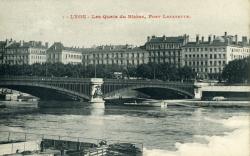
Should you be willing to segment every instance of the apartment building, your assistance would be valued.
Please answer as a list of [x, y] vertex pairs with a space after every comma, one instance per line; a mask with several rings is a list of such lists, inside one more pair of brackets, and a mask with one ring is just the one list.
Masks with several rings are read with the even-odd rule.
[[94, 64], [113, 65], [130, 66], [128, 65], [136, 66], [142, 64], [148, 63], [148, 52], [138, 47], [134, 47], [131, 45], [108, 45], [104, 46], [98, 46], [94, 48], [83, 49], [83, 60], [82, 60], [84, 65]]
[[205, 41], [203, 35], [200, 39], [199, 35], [196, 36], [196, 40], [193, 42], [189, 42], [182, 47], [182, 65], [191, 67], [197, 74], [197, 76], [204, 79], [208, 78], [213, 79], [217, 79], [219, 74], [221, 73], [226, 64], [235, 59], [241, 59], [246, 57], [250, 55], [250, 44], [247, 40], [247, 36], [243, 36], [241, 41], [238, 41], [238, 35], [231, 36], [233, 35], [227, 35], [227, 31], [223, 36], [215, 36], [209, 35], [207, 40]]
[[82, 50], [81, 48], [71, 47], [66, 47], [60, 42], [55, 42], [47, 51], [47, 62], [51, 63], [55, 63], [72, 64], [81, 64], [82, 62]]

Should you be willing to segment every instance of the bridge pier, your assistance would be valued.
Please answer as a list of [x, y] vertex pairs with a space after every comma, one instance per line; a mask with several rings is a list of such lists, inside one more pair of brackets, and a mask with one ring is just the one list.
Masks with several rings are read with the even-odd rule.
[[202, 97], [202, 86], [204, 86], [200, 83], [196, 83], [195, 81], [194, 86], [194, 99], [201, 99]]
[[103, 79], [101, 78], [91, 78], [90, 83], [90, 100], [89, 102], [91, 103], [92, 107], [97, 108], [103, 108], [106, 106], [104, 105], [105, 101], [103, 99], [103, 94], [101, 88], [103, 83]]

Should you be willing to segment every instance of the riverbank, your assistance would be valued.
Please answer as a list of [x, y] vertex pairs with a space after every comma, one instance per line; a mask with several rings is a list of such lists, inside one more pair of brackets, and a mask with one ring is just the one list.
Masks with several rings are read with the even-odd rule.
[[163, 101], [167, 102], [168, 106], [186, 106], [203, 107], [250, 107], [250, 101], [205, 101], [193, 99], [183, 99], [181, 100], [165, 100]]
[[[249, 99], [237, 100], [221, 100], [223, 101], [215, 100], [206, 100], [188, 99], [176, 99], [174, 100], [159, 100], [159, 102], [163, 101], [168, 104], [167, 105], [168, 107], [171, 106], [175, 106], [194, 107], [250, 107], [250, 101], [247, 100]], [[140, 103], [136, 106], [140, 106], [141, 103], [142, 105], [147, 99], [140, 99], [132, 98], [130, 99], [118, 99], [106, 100], [105, 104], [108, 105], [126, 105], [123, 103], [132, 103], [136, 101], [138, 103]]]
[[11, 107], [36, 107], [34, 108], [38, 107], [38, 101], [0, 101], [0, 105], [6, 106], [2, 108]]

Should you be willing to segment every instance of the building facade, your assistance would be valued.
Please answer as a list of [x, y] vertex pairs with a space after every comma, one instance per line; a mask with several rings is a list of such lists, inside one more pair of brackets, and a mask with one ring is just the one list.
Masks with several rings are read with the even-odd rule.
[[3, 59], [4, 53], [6, 42], [4, 41], [0, 41], [0, 64], [3, 64]]
[[149, 53], [145, 50], [142, 49], [138, 47], [134, 47], [131, 45], [108, 45], [104, 46], [99, 46], [94, 48], [84, 49], [83, 52], [83, 60], [82, 60], [84, 65], [96, 64], [96, 65], [100, 64], [107, 65], [113, 65], [128, 66], [130, 65], [135, 66], [148, 63], [148, 61]]
[[165, 35], [161, 37], [152, 36], [152, 37], [147, 36], [147, 41], [145, 44], [145, 48], [149, 53], [149, 62], [156, 63], [168, 63], [173, 65], [177, 67], [180, 67], [181, 65], [181, 50], [184, 45], [186, 45], [189, 40], [189, 36], [185, 34], [186, 35], [174, 37], [166, 37]]
[[47, 62], [51, 63], [55, 63], [72, 64], [81, 64], [82, 62], [82, 49], [78, 48], [69, 47], [65, 47], [62, 43], [58, 42], [55, 42], [47, 51]]
[[40, 41], [32, 41], [26, 42], [22, 41], [18, 42], [11, 40], [13, 39], [9, 40], [7, 39], [3, 50], [2, 59], [2, 64], [18, 65], [27, 64], [32, 65], [30, 64], [39, 63], [45, 63], [46, 61], [46, 51], [48, 46], [47, 45], [49, 44], [42, 45], [42, 42]]
[[250, 48], [248, 40], [247, 42], [247, 37], [243, 37], [241, 42], [238, 41], [238, 37], [236, 34], [235, 36], [229, 35], [225, 32], [224, 36], [213, 36], [213, 38], [211, 34], [206, 42], [202, 36], [201, 40], [198, 34], [195, 42], [189, 42], [182, 47], [182, 66], [187, 66], [192, 68], [196, 72], [198, 77], [202, 79], [217, 79], [223, 70], [223, 69], [228, 62], [237, 59], [241, 59], [246, 57], [250, 55]]

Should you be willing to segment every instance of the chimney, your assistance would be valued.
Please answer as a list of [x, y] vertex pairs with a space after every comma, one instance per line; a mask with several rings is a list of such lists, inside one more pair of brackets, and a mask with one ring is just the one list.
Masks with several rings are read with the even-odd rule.
[[38, 43], [38, 46], [42, 46], [42, 42], [40, 40]]
[[34, 41], [29, 41], [29, 44], [32, 46], [34, 46]]
[[212, 38], [210, 34], [208, 37], [208, 41], [210, 45], [212, 42]]
[[216, 36], [217, 35], [213, 35], [213, 40], [215, 40]]
[[226, 37], [227, 36], [227, 32], [224, 32], [224, 36]]
[[152, 38], [155, 38], [155, 35], [153, 35]]
[[202, 44], [204, 41], [204, 36], [202, 36]]
[[166, 40], [166, 36], [164, 34], [163, 36], [163, 40]]
[[197, 34], [196, 37], [196, 43], [199, 44], [199, 34]]
[[23, 40], [20, 40], [20, 45], [22, 48], [23, 44]]
[[49, 47], [48, 42], [45, 42], [45, 47], [48, 48]]
[[184, 34], [184, 44], [187, 44], [189, 39], [189, 36], [186, 34]]
[[147, 37], [147, 42], [151, 41], [150, 40], [150, 36]]
[[238, 44], [238, 35], [235, 35], [235, 44]]
[[242, 36], [242, 42], [244, 45], [247, 44], [247, 36]]
[[6, 45], [10, 44], [9, 43], [9, 40], [7, 38], [6, 40]]

